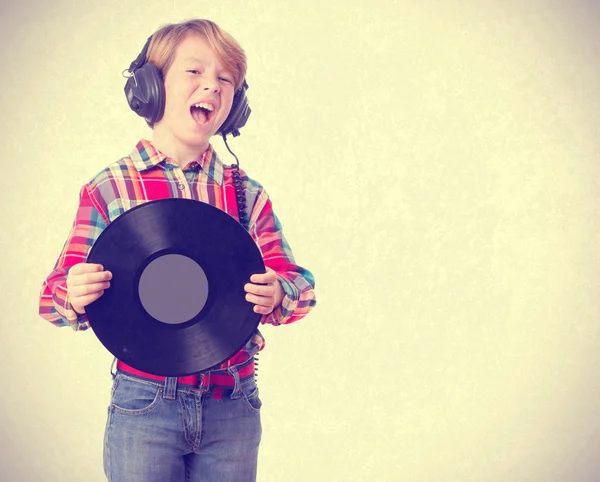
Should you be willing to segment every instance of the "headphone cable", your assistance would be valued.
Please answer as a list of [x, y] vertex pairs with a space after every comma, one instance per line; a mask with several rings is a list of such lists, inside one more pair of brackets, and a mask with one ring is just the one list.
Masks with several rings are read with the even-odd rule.
[[236, 199], [238, 208], [238, 215], [240, 223], [248, 232], [249, 228], [249, 218], [246, 212], [246, 199], [241, 176], [239, 169], [239, 160], [235, 154], [230, 148], [227, 142], [226, 134], [222, 134], [222, 135], [226, 148], [235, 159], [236, 163], [230, 166], [232, 169], [232, 181], [234, 186]]

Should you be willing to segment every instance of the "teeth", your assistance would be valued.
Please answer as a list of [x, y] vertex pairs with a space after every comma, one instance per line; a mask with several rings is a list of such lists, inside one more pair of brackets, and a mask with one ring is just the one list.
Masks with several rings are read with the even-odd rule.
[[212, 112], [214, 109], [215, 108], [211, 105], [207, 103], [198, 103], [194, 105], [194, 106], [198, 108], [203, 108]]

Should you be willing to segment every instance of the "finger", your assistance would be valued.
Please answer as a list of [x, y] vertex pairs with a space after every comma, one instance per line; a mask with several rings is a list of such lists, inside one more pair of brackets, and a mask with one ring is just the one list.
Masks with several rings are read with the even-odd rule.
[[84, 307], [90, 304], [101, 296], [103, 295], [104, 291], [100, 291], [92, 294], [81, 297], [76, 298], [71, 301], [71, 305], [78, 308], [78, 310], [74, 310], [79, 312], [86, 313]]
[[70, 268], [69, 273], [76, 274], [82, 274], [86, 273], [103, 271], [104, 269], [102, 265], [94, 263], [78, 263]]
[[78, 274], [70, 275], [67, 279], [67, 285], [70, 286], [80, 285], [84, 285], [102, 282], [108, 281], [112, 279], [112, 273], [109, 271], [100, 271], [102, 272], [97, 272]]
[[78, 298], [84, 296], [104, 290], [110, 287], [110, 282], [103, 282], [101, 283], [97, 283], [81, 285], [76, 285], [72, 287], [68, 290], [70, 297]]
[[250, 277], [250, 281], [253, 283], [257, 283], [270, 284], [274, 283], [277, 278], [276, 274], [273, 270], [267, 269], [267, 273], [254, 274]]
[[99, 272], [89, 273], [83, 275], [88, 283], [92, 283], [99, 282], [108, 281], [112, 279], [112, 273], [109, 271], [103, 271]]
[[255, 313], [259, 313], [265, 315], [266, 315], [270, 314], [273, 310], [273, 308], [271, 307], [266, 307], [258, 305], [255, 305], [253, 309], [253, 310]]
[[248, 293], [250, 293], [262, 296], [270, 296], [272, 297], [275, 293], [275, 288], [272, 284], [266, 285], [260, 285], [248, 283], [244, 286], [244, 290]]
[[274, 299], [271, 297], [264, 297], [251, 294], [247, 293], [245, 297], [246, 300], [256, 305], [264, 306], [268, 307], [272, 307], [274, 303]]

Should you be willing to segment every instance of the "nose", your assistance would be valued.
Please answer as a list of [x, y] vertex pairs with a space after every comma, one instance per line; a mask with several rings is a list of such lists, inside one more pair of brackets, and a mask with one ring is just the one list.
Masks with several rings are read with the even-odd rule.
[[209, 77], [205, 77], [203, 80], [203, 90], [208, 91], [215, 92], [215, 93], [219, 92], [220, 88], [219, 81], [215, 78]]

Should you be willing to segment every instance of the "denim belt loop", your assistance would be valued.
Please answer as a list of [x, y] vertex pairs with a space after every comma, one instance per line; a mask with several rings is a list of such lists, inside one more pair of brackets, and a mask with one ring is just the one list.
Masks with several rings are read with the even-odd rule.
[[240, 398], [242, 394], [239, 373], [236, 366], [232, 366], [227, 368], [228, 372], [234, 377], [234, 387], [232, 393], [230, 397], [231, 399], [235, 399]]
[[115, 365], [117, 361], [117, 359], [118, 358], [114, 357], [112, 363], [111, 362], [110, 373], [113, 380], [114, 380], [116, 376]]
[[198, 390], [202, 393], [207, 393], [211, 390], [210, 383], [210, 371], [206, 371], [208, 372], [203, 372], [199, 373], [199, 381]]
[[174, 400], [176, 397], [177, 385], [177, 381], [178, 383], [177, 377], [166, 377], [164, 385], [164, 389], [163, 398], [168, 399]]

